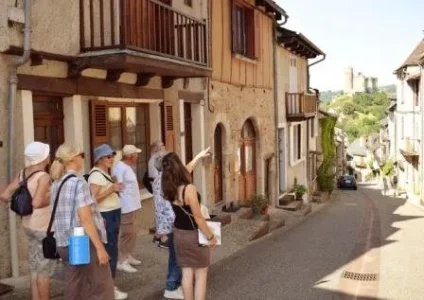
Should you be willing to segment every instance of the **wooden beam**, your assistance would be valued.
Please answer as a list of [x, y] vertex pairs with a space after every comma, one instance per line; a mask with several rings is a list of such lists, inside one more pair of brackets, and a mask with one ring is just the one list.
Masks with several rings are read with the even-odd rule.
[[84, 63], [84, 61], [70, 61], [72, 62], [68, 62], [68, 75], [67, 77], [71, 79], [76, 79], [81, 77], [82, 75], [82, 71], [87, 68]]
[[38, 66], [43, 64], [43, 56], [41, 54], [35, 53], [31, 53], [30, 56], [31, 63], [29, 64], [32, 66]]
[[98, 97], [114, 97], [121, 98], [144, 99], [163, 99], [163, 90], [138, 87], [130, 84], [111, 82], [101, 79], [82, 77], [77, 79], [65, 78], [57, 78], [18, 74], [18, 88], [36, 92], [57, 94], [64, 95], [82, 95]]
[[149, 83], [151, 79], [154, 75], [153, 73], [137, 73], [137, 79], [135, 85], [135, 86], [139, 87], [143, 87], [149, 84]]
[[106, 79], [107, 81], [116, 82], [120, 79], [121, 75], [124, 71], [123, 69], [108, 69]]
[[[37, 54], [41, 55], [44, 59], [56, 61], [66, 62], [73, 61], [71, 60], [75, 57], [63, 55], [45, 52], [41, 51], [31, 50], [31, 54]], [[17, 55], [21, 56], [23, 53], [23, 48], [21, 47], [11, 46], [11, 47], [3, 53], [11, 55]]]
[[173, 77], [166, 76], [162, 77], [162, 88], [166, 89], [172, 87], [173, 84], [175, 79], [174, 77]]
[[184, 100], [184, 102], [196, 103], [196, 104], [200, 103], [201, 100], [205, 100], [205, 93], [203, 92], [194, 92], [183, 90], [179, 90], [178, 93], [178, 99], [183, 100]]

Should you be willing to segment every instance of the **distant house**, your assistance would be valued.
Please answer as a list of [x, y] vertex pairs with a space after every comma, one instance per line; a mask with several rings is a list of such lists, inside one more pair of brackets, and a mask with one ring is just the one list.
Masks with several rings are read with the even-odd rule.
[[352, 161], [353, 167], [360, 168], [366, 168], [366, 160], [368, 152], [367, 153], [366, 141], [365, 137], [362, 137], [355, 140], [348, 146], [346, 151], [349, 156], [352, 157]]
[[423, 72], [421, 67], [422, 63], [421, 59], [424, 52], [424, 38], [418, 44], [402, 65], [394, 72], [397, 79], [397, 101], [393, 103], [389, 108], [390, 128], [390, 133], [394, 146], [392, 153], [397, 164], [398, 186], [408, 194], [408, 199], [414, 203], [420, 204], [420, 195], [423, 190], [422, 181], [423, 176], [422, 155], [423, 148], [422, 144], [423, 138], [423, 115], [422, 106], [420, 102], [422, 98], [422, 93], [421, 89]]

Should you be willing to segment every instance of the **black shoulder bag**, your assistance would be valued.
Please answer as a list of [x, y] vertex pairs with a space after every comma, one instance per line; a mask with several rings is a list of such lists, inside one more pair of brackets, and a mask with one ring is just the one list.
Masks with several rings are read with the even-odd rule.
[[27, 184], [29, 179], [35, 174], [41, 172], [41, 170], [36, 171], [32, 173], [27, 177], [25, 177], [25, 169], [23, 169], [21, 173], [22, 180], [19, 182], [19, 186], [17, 190], [13, 194], [11, 198], [10, 209], [21, 217], [31, 215], [33, 212], [32, 198], [31, 194], [28, 189]]
[[73, 177], [76, 177], [76, 175], [71, 175], [62, 180], [57, 193], [53, 207], [53, 209], [48, 227], [46, 234], [47, 234], [45, 238], [42, 241], [43, 254], [45, 258], [50, 259], [56, 259], [60, 258], [60, 257], [57, 251], [56, 244], [56, 240], [54, 236], [54, 232], [51, 231], [51, 230], [53, 223], [61, 190], [65, 182], [69, 179]]

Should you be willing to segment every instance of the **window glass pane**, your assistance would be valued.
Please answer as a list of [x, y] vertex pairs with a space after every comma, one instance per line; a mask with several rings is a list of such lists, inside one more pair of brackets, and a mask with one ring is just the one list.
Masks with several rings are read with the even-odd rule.
[[297, 125], [298, 129], [297, 132], [298, 146], [298, 150], [297, 148], [298, 154], [297, 159], [301, 159], [301, 125]]
[[137, 163], [137, 179], [141, 182], [144, 174], [147, 169], [147, 163], [149, 155], [148, 150], [148, 137], [147, 116], [147, 112], [148, 108], [145, 104], [141, 106], [133, 107], [126, 107], [126, 129], [127, 139], [126, 144], [132, 144], [143, 151], [139, 155]]
[[245, 156], [246, 168], [246, 172], [252, 171], [253, 169], [253, 145], [246, 145], [245, 148]]
[[122, 141], [122, 111], [120, 107], [110, 107], [109, 110], [109, 116], [108, 120], [110, 133], [109, 138], [109, 143], [111, 147], [115, 150], [119, 150], [123, 148]]

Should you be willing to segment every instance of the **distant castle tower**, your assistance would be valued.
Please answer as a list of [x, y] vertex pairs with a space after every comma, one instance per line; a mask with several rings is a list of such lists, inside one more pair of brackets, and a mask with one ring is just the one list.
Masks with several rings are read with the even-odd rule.
[[344, 93], [347, 94], [352, 94], [353, 92], [353, 68], [351, 67], [347, 67], [344, 72]]
[[352, 95], [356, 93], [372, 93], [378, 91], [378, 78], [374, 77], [368, 77], [364, 75], [364, 74], [360, 72], [356, 75], [354, 75], [353, 68], [349, 66], [345, 69], [344, 74], [344, 93], [348, 95]]

